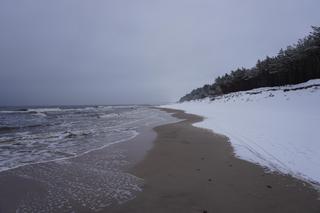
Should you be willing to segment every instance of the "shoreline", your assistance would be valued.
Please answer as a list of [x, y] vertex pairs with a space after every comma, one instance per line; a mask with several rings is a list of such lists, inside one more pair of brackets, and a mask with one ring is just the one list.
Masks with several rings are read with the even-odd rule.
[[[135, 138], [109, 146], [69, 159], [23, 166], [15, 169], [0, 172], [0, 213], [16, 212], [17, 208], [22, 212], [67, 212], [71, 209], [76, 212], [140, 212], [247, 212], [318, 212], [320, 205], [318, 194], [311, 185], [287, 175], [266, 172], [261, 166], [234, 157], [232, 147], [225, 136], [216, 134], [209, 130], [195, 127], [191, 125], [204, 119], [199, 116], [185, 113], [179, 110], [156, 108], [164, 111], [181, 120], [174, 123], [155, 125], [139, 129], [139, 133]], [[58, 204], [62, 207], [53, 207]]]
[[121, 203], [134, 198], [141, 190], [144, 180], [133, 175], [127, 171], [144, 158], [148, 150], [152, 148], [156, 135], [153, 130], [154, 124], [150, 126], [137, 129], [138, 134], [131, 138], [122, 142], [109, 144], [76, 156], [44, 162], [40, 162], [21, 166], [0, 172], [0, 213], [21, 212], [69, 212], [72, 210], [75, 212], [98, 212], [111, 206], [117, 206]]
[[158, 134], [153, 147], [147, 154], [143, 161], [137, 164], [130, 172], [134, 175], [145, 180], [142, 192], [138, 193], [136, 198], [118, 206], [114, 206], [105, 212], [205, 212], [291, 212], [319, 212], [320, 204], [318, 193], [310, 184], [294, 178], [288, 175], [272, 172], [267, 172], [263, 167], [235, 157], [231, 146], [226, 137], [222, 135], [215, 134], [209, 130], [195, 127], [191, 124], [204, 120], [201, 116], [187, 114], [179, 110], [161, 109], [173, 114], [174, 118], [185, 119], [179, 122], [155, 127], [154, 131]]
[[18, 169], [22, 167], [48, 163], [61, 161], [65, 160], [69, 160], [83, 156], [99, 150], [107, 148], [107, 147], [116, 145], [121, 143], [125, 143], [135, 139], [140, 133], [141, 132], [136, 132], [134, 135], [126, 139], [121, 139], [107, 144], [97, 148], [92, 149], [85, 151], [82, 153], [76, 154], [68, 157], [64, 157], [50, 160], [42, 161], [31, 163], [23, 164], [13, 167], [2, 170], [0, 170], [0, 173], [5, 172], [12, 170]]

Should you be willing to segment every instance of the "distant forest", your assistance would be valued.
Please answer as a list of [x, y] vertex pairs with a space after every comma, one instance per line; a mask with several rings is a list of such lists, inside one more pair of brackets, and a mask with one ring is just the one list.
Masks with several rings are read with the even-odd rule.
[[320, 27], [312, 26], [312, 32], [304, 38], [299, 40], [296, 44], [288, 46], [285, 50], [281, 49], [277, 55], [273, 57], [267, 57], [263, 60], [258, 60], [255, 66], [249, 69], [245, 68], [239, 68], [215, 79], [214, 83], [210, 85], [208, 84], [200, 88], [194, 90], [180, 99], [180, 102], [206, 98], [207, 97], [213, 97], [233, 92], [248, 90], [261, 87], [269, 87], [301, 83], [311, 79], [320, 78]]

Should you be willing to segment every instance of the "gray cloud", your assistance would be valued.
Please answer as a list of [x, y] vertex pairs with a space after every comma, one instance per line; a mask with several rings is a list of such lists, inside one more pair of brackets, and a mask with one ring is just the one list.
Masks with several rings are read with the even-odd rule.
[[237, 67], [252, 67], [258, 58], [276, 54], [281, 47], [285, 47], [308, 34], [311, 25], [320, 25], [320, 15], [317, 10], [320, 6], [319, 0], [272, 0], [268, 1], [248, 0], [201, 0], [112, 0], [108, 1], [60, 0], [53, 1], [45, 0], [2, 0], [0, 6], [0, 105], [79, 104], [157, 103], [176, 100], [191, 89], [213, 81], [215, 77]]

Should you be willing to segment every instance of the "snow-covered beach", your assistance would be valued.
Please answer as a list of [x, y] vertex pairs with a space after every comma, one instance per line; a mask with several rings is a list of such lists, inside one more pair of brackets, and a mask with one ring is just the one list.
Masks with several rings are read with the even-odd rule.
[[271, 171], [278, 171], [315, 184], [319, 186], [320, 180], [320, 130], [319, 126], [320, 120], [320, 79], [316, 79], [301, 84], [278, 87], [259, 88], [254, 90], [231, 93], [211, 99], [207, 98], [202, 100], [172, 104], [163, 106], [163, 107], [183, 110], [188, 113], [196, 114], [205, 117], [204, 121], [195, 124], [195, 126], [210, 129], [216, 133], [225, 135], [229, 138], [234, 150], [236, 156], [245, 160], [256, 163], [267, 168]]

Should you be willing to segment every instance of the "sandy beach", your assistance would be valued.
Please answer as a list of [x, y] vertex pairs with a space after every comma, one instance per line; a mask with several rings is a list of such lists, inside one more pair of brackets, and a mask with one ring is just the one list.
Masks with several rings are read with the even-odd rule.
[[288, 176], [275, 173], [269, 173], [261, 167], [234, 157], [232, 148], [225, 137], [203, 129], [192, 127], [193, 123], [201, 121], [201, 117], [173, 110], [167, 109], [167, 112], [175, 113], [174, 116], [185, 120], [177, 123], [160, 126], [154, 129], [158, 135], [153, 147], [144, 160], [132, 169], [133, 174], [145, 180], [145, 184], [142, 192], [138, 194], [137, 198], [105, 212], [160, 212], [220, 212], [279, 212], [283, 213], [320, 212], [320, 202], [318, 198], [318, 192], [308, 184]]

